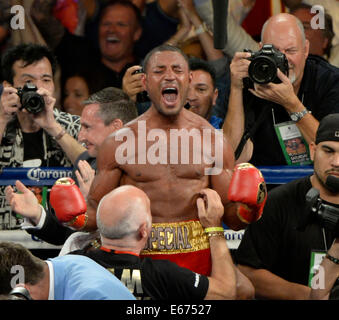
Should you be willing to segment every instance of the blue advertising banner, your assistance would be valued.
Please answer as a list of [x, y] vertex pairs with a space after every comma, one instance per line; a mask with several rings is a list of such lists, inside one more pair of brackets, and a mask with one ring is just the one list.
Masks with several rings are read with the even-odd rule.
[[57, 179], [65, 177], [71, 177], [72, 173], [72, 168], [60, 167], [37, 167], [33, 168], [4, 168], [0, 175], [0, 185], [14, 185], [16, 180], [20, 180], [24, 184], [28, 186], [52, 186]]

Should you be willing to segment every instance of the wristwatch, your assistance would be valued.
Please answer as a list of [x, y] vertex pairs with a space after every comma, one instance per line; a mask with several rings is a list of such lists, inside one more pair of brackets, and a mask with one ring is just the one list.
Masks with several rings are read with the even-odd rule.
[[309, 111], [305, 108], [304, 110], [300, 112], [296, 112], [290, 113], [290, 117], [292, 121], [297, 122], [301, 120], [308, 112], [309, 114]]

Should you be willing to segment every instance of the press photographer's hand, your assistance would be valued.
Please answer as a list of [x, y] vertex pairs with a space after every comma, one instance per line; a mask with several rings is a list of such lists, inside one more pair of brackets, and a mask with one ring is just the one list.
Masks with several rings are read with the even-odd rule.
[[34, 116], [34, 120], [40, 127], [44, 129], [49, 133], [53, 135], [53, 127], [57, 126], [57, 123], [54, 117], [53, 110], [56, 100], [48, 90], [44, 88], [39, 88], [37, 91], [38, 95], [39, 94], [43, 97], [45, 102], [45, 106], [44, 110]]
[[7, 124], [15, 115], [17, 113], [21, 106], [20, 100], [18, 95], [17, 94], [17, 89], [13, 87], [5, 86], [2, 93], [0, 101], [0, 119]]
[[247, 52], [236, 52], [234, 56], [230, 65], [231, 79], [231, 86], [238, 89], [242, 89], [243, 87], [243, 79], [247, 77], [248, 77], [248, 67], [250, 63], [249, 59], [247, 58], [251, 57], [251, 53]]
[[283, 106], [288, 112], [294, 112], [300, 110], [294, 110], [294, 108], [298, 103], [299, 99], [297, 97], [295, 93], [291, 82], [287, 76], [281, 72], [281, 71], [278, 67], [277, 72], [277, 76], [282, 82], [278, 84], [272, 82], [265, 84], [261, 85], [254, 82], [254, 89], [248, 89], [251, 93], [259, 98], [273, 102]]

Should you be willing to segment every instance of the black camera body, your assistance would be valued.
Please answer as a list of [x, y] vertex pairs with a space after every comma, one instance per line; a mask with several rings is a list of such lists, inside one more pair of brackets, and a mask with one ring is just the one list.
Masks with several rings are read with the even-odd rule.
[[21, 107], [21, 109], [25, 109], [30, 113], [34, 114], [38, 114], [39, 113], [45, 109], [45, 104], [44, 99], [41, 95], [36, 92], [37, 91], [37, 87], [32, 83], [27, 83], [21, 88], [17, 88], [17, 93], [20, 99]]
[[[272, 44], [264, 44], [260, 51], [254, 52], [248, 49], [245, 49], [244, 52], [250, 52], [252, 56], [247, 59], [251, 61], [248, 70], [249, 78], [252, 82], [260, 84], [266, 84], [270, 82], [277, 83], [281, 83], [281, 80], [277, 76], [277, 67], [288, 77], [289, 71], [288, 61], [285, 54], [276, 49]], [[248, 83], [247, 86], [251, 86]]]
[[316, 188], [311, 188], [306, 195], [306, 201], [310, 207], [311, 211], [315, 214], [316, 219], [322, 227], [323, 227], [327, 230], [334, 232], [335, 237], [339, 237], [339, 208], [323, 203], [322, 199], [319, 196], [319, 192]]
[[[137, 93], [137, 96], [136, 101], [139, 103], [147, 102], [151, 100], [149, 98], [147, 92], [148, 91], [144, 91]], [[136, 74], [140, 73], [144, 73], [143, 69], [141, 68], [137, 70], [132, 73], [133, 75]]]

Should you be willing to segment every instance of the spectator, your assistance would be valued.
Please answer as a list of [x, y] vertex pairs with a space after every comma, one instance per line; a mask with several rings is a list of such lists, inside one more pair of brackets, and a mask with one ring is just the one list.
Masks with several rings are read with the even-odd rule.
[[[333, 25], [334, 36], [332, 40], [332, 46], [330, 55], [329, 59], [329, 63], [339, 68], [339, 13], [338, 15], [339, 9], [339, 1], [327, 0], [317, 1], [319, 0], [285, 0], [292, 3], [290, 5], [291, 8], [301, 3], [305, 3], [314, 7], [319, 15], [323, 14], [322, 8], [326, 10], [332, 17]], [[319, 5], [321, 7], [315, 7]], [[317, 20], [318, 23], [318, 17]]]
[[279, 50], [285, 54], [289, 65], [289, 78], [278, 69], [277, 76], [282, 83], [255, 84], [254, 89], [243, 87], [243, 79], [248, 76], [248, 70], [250, 53], [244, 52], [236, 53], [231, 64], [231, 90], [227, 115], [223, 127], [224, 131], [235, 151], [239, 145], [244, 146], [242, 158], [256, 165], [271, 165], [304, 164], [310, 163], [309, 152], [303, 152], [298, 155], [288, 154], [284, 147], [284, 140], [293, 139], [303, 137], [304, 150], [308, 150], [307, 144], [314, 141], [318, 123], [325, 115], [339, 111], [339, 88], [337, 84], [339, 80], [339, 69], [325, 62], [308, 56], [309, 41], [305, 38], [302, 25], [299, 20], [289, 14], [279, 14], [269, 19], [264, 26], [262, 33], [262, 44], [272, 44]]
[[[138, 7], [142, 15], [141, 25], [142, 27], [142, 33], [140, 39], [135, 44], [135, 53], [138, 58], [142, 59], [151, 49], [163, 43], [176, 32], [178, 24], [178, 13], [177, 0], [157, 0], [153, 1], [139, 0], [129, 0], [137, 7]], [[94, 47], [98, 47], [98, 21], [102, 10], [111, 0], [104, 0], [102, 1], [98, 1], [94, 4], [96, 13], [86, 24], [86, 38], [89, 39]], [[154, 32], [154, 30], [161, 30], [161, 32]]]
[[[317, 257], [325, 256], [326, 252], [338, 258], [336, 251], [331, 246], [334, 239], [338, 237], [339, 197], [338, 181], [339, 169], [339, 114], [330, 114], [321, 120], [315, 141], [310, 144], [311, 156], [314, 163], [314, 174], [277, 187], [269, 192], [268, 198], [261, 220], [247, 227], [243, 238], [235, 254], [235, 258], [239, 268], [252, 282], [255, 288], [256, 298], [273, 299], [308, 299], [311, 291], [312, 274], [316, 268], [312, 261], [317, 261]], [[311, 196], [309, 192], [311, 188], [319, 191], [319, 195]], [[325, 204], [332, 214], [327, 216], [328, 210], [320, 217]], [[334, 279], [332, 271], [328, 270], [332, 274], [330, 278], [324, 277], [333, 285]], [[323, 207], [318, 207], [320, 202]], [[325, 287], [329, 288], [329, 282]]]
[[81, 116], [83, 108], [82, 102], [89, 97], [90, 93], [88, 84], [85, 78], [80, 75], [75, 75], [68, 77], [65, 83], [63, 90], [63, 98], [62, 107], [65, 112], [72, 114]]
[[[97, 50], [84, 38], [69, 33], [61, 24], [57, 19], [51, 18], [54, 1], [44, 1], [43, 5], [40, 0], [35, 0], [31, 10], [31, 14], [40, 31], [51, 48], [53, 48], [60, 64], [62, 73], [81, 70], [81, 68], [91, 68], [96, 75], [95, 79], [102, 88], [111, 86], [121, 88], [121, 84], [122, 78], [127, 68], [131, 65], [139, 63], [139, 59], [134, 54], [134, 48], [135, 42], [141, 37], [141, 15], [139, 9], [129, 1], [117, 0], [108, 2], [101, 12], [98, 32], [99, 50]], [[55, 32], [59, 35], [54, 36]], [[50, 22], [46, 25], [46, 21]]]
[[220, 129], [222, 124], [223, 119], [217, 117], [212, 115], [212, 109], [216, 103], [218, 94], [218, 90], [215, 85], [216, 79], [216, 74], [214, 69], [206, 61], [198, 59], [194, 59], [190, 58], [190, 68], [192, 75], [192, 79], [189, 88], [187, 97], [187, 101], [190, 107], [189, 110], [201, 116], [210, 122], [215, 128]]
[[[73, 156], [84, 149], [75, 139], [80, 128], [79, 117], [62, 112], [55, 108], [53, 73], [55, 69], [55, 58], [45, 46], [30, 44], [22, 44], [8, 50], [2, 60], [2, 69], [4, 90], [1, 96], [0, 105], [1, 124], [0, 129], [0, 169], [7, 167], [17, 167], [28, 166], [32, 167], [45, 166], [70, 166]], [[23, 88], [26, 83], [34, 84], [37, 89], [37, 93], [43, 97], [45, 107], [41, 112], [34, 114], [22, 108], [17, 88]], [[10, 217], [7, 210], [2, 206], [2, 213]]]
[[84, 71], [75, 72], [71, 74], [67, 75], [64, 81], [62, 96], [62, 102], [61, 106], [64, 111], [69, 113], [81, 116], [83, 108], [82, 102], [88, 98], [92, 94], [102, 89], [96, 81], [96, 75], [88, 70]]
[[[96, 169], [96, 158], [100, 147], [107, 136], [119, 129], [125, 124], [136, 118], [137, 115], [134, 103], [129, 98], [121, 89], [115, 88], [106, 88], [88, 97], [90, 98], [83, 102], [84, 107], [81, 118], [81, 127], [78, 138], [80, 142], [84, 144], [87, 150], [78, 154], [74, 163], [75, 174], [79, 184], [80, 189], [86, 199], [89, 188], [94, 177], [94, 173]], [[62, 245], [70, 234], [75, 231], [67, 227], [63, 226], [50, 211], [45, 212], [39, 206], [36, 211], [30, 212], [24, 210], [21, 215], [26, 218], [23, 225], [21, 227], [30, 233], [52, 244]], [[9, 187], [10, 192], [7, 191], [7, 201], [11, 204], [11, 199], [8, 195], [13, 193], [13, 189]], [[19, 181], [17, 185], [18, 190], [25, 190]], [[15, 197], [21, 197], [18, 193]], [[37, 201], [32, 197], [34, 203]]]
[[29, 292], [30, 296], [35, 300], [135, 300], [135, 298], [119, 280], [105, 269], [87, 257], [76, 255], [70, 255], [49, 259], [44, 261], [34, 256], [22, 245], [8, 242], [0, 242], [0, 294], [8, 294], [11, 290], [12, 266], [21, 266], [23, 269], [25, 282], [24, 285]]
[[312, 6], [305, 4], [301, 3], [293, 8], [290, 13], [297, 17], [303, 24], [305, 32], [306, 39], [308, 39], [310, 43], [309, 54], [316, 55], [324, 58], [328, 60], [331, 51], [332, 43], [333, 36], [334, 36], [332, 24], [332, 20], [331, 16], [327, 13], [325, 13], [324, 22], [325, 23], [324, 28], [315, 28], [311, 26], [312, 21], [315, 17], [316, 13], [312, 13], [311, 10]]
[[[63, 73], [69, 72], [75, 68], [91, 68], [96, 74], [95, 78], [100, 89], [111, 86], [122, 88], [122, 78], [127, 68], [140, 63], [142, 57], [152, 48], [166, 40], [176, 30], [177, 22], [173, 17], [176, 10], [176, 0], [160, 0], [146, 5], [146, 16], [142, 17], [140, 9], [144, 6], [144, 1], [132, 1], [120, 0], [106, 1], [97, 3], [98, 18], [94, 18], [87, 26], [87, 38], [70, 34], [52, 14], [55, 0], [49, 0], [45, 1], [35, 0], [30, 13], [49, 46], [54, 49]], [[163, 31], [155, 34], [153, 30], [158, 28]], [[142, 34], [142, 27], [146, 28]]]

